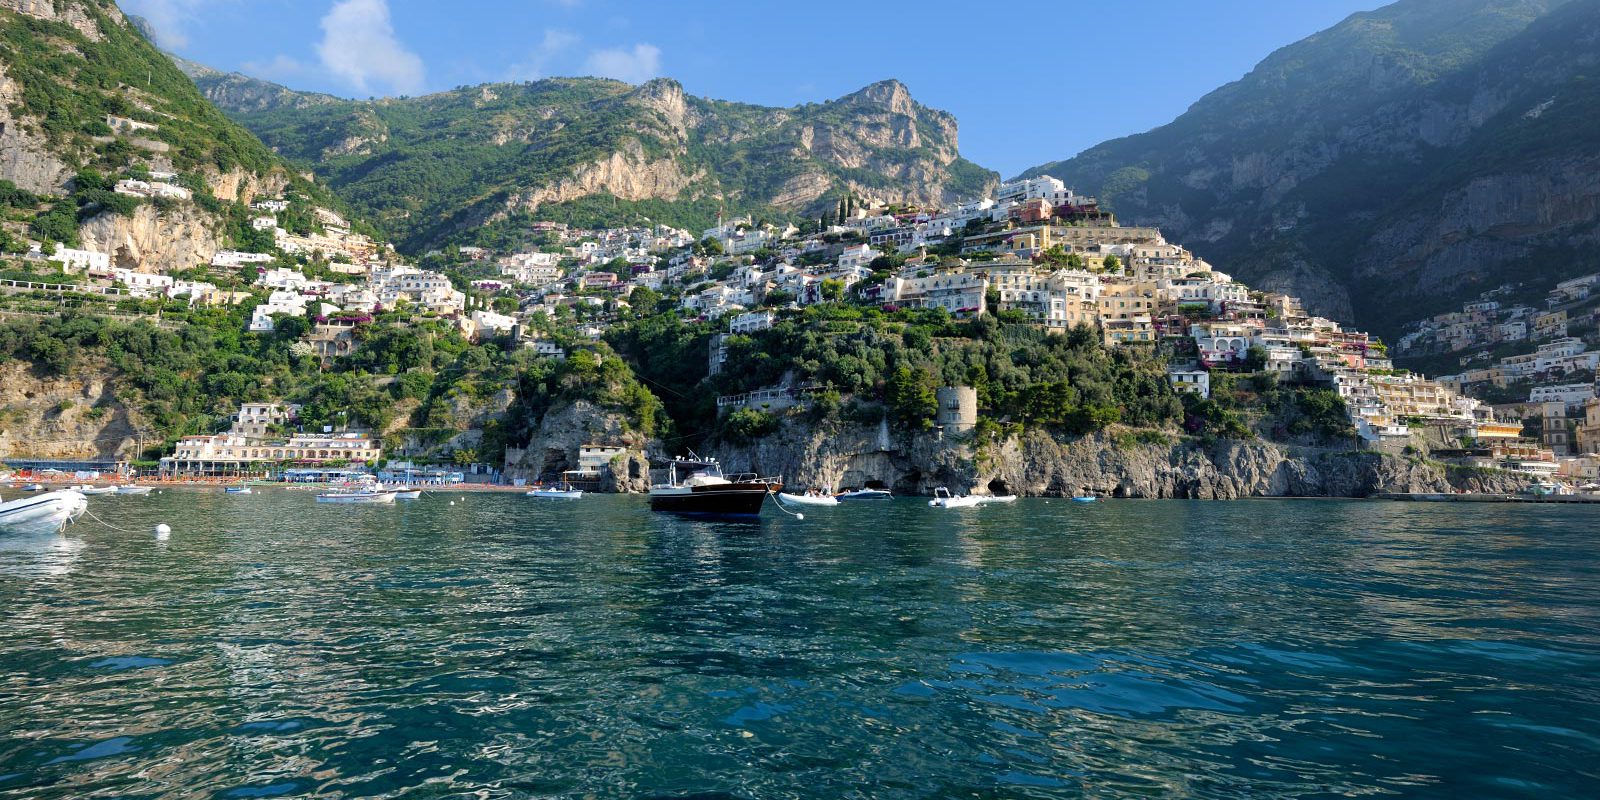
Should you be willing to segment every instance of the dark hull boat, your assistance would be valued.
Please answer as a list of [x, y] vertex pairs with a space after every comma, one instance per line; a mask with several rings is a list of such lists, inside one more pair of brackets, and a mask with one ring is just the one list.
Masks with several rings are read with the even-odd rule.
[[737, 475], [730, 479], [723, 476], [719, 464], [713, 459], [674, 459], [669, 467], [667, 483], [654, 486], [650, 492], [651, 510], [659, 512], [697, 516], [728, 518], [754, 518], [759, 516], [768, 494], [782, 489], [782, 481], [753, 475]]

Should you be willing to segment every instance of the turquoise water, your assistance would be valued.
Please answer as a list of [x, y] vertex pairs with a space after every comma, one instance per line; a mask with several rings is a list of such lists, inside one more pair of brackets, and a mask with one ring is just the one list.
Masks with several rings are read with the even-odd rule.
[[[86, 521], [61, 538], [0, 539], [0, 797], [807, 797], [1244, 796], [1583, 797], [1600, 785], [1600, 509], [1300, 501], [1072, 503], [1036, 500], [963, 511], [934, 510], [917, 500], [810, 510], [802, 522], [775, 513], [756, 524], [690, 522], [651, 515], [642, 499], [594, 496], [573, 504], [474, 494], [390, 507], [316, 506], [306, 494], [275, 491], [240, 497], [171, 491], [145, 498], [92, 498], [92, 512], [138, 532], [117, 532]], [[175, 529], [166, 542], [145, 533], [159, 521]]]

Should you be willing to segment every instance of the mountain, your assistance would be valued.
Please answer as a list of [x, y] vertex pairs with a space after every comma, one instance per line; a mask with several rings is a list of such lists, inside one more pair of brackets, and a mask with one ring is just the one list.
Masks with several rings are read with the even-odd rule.
[[642, 216], [679, 225], [701, 226], [723, 211], [789, 218], [831, 208], [844, 193], [902, 203], [929, 204], [988, 191], [999, 176], [959, 157], [955, 117], [916, 103], [903, 83], [886, 80], [836, 100], [784, 109], [689, 96], [675, 80], [656, 79], [639, 86], [596, 78], [563, 78], [462, 88], [421, 97], [352, 101], [298, 93], [262, 81], [190, 68], [201, 91], [280, 153], [313, 169], [354, 208], [385, 228], [402, 248], [416, 252], [450, 241], [476, 241], [531, 215], [583, 223]]
[[[327, 204], [333, 197], [294, 173], [282, 159], [202, 96], [193, 83], [122, 14], [112, 0], [0, 0], [0, 180], [11, 181], [28, 201], [11, 203], [0, 238], [12, 246], [25, 236], [111, 254], [115, 265], [141, 269], [186, 269], [209, 260], [216, 251], [233, 245], [245, 222], [244, 205], [259, 195], [275, 195], [291, 185], [310, 201]], [[189, 201], [142, 199], [109, 190], [122, 177], [148, 178], [151, 172], [175, 172], [173, 181], [194, 194]]]
[[1598, 267], [1594, 246], [1600, 235], [1600, 0], [1405, 0], [1361, 15], [1272, 54], [1242, 80], [1215, 90], [1166, 127], [1098, 145], [1075, 157], [1034, 167], [1023, 175], [1051, 174], [1100, 197], [1125, 222], [1154, 225], [1254, 285], [1297, 293], [1317, 310], [1392, 334], [1400, 324], [1507, 281], [1545, 284]]
[[[0, 176], [34, 192], [53, 193], [63, 189], [75, 171], [86, 166], [111, 171], [137, 161], [152, 168], [201, 173], [217, 186], [216, 195], [230, 200], [265, 181], [283, 182], [284, 163], [251, 134], [209, 103], [186, 77], [125, 18], [112, 0], [0, 0]], [[107, 123], [112, 118], [130, 119], [139, 130], [113, 131]]]

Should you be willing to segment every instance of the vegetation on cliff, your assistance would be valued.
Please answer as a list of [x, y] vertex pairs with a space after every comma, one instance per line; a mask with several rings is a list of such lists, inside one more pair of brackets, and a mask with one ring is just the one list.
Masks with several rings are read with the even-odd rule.
[[528, 209], [539, 217], [587, 225], [642, 217], [679, 226], [704, 227], [719, 210], [777, 219], [803, 215], [853, 190], [916, 203], [982, 194], [998, 176], [958, 157], [954, 118], [915, 103], [901, 84], [889, 80], [835, 101], [784, 109], [701, 99], [685, 95], [678, 83], [661, 78], [638, 87], [602, 78], [554, 78], [520, 84], [490, 84], [427, 95], [365, 101], [259, 102], [288, 90], [241, 93], [239, 77], [194, 70], [198, 85], [277, 151], [318, 171], [353, 208], [391, 234], [402, 249], [418, 252], [447, 243], [477, 243], [482, 224]]

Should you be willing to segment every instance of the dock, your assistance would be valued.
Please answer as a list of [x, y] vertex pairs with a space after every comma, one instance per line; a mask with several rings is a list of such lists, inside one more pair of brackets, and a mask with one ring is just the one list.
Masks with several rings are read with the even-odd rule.
[[1467, 494], [1435, 493], [1380, 493], [1372, 496], [1377, 499], [1397, 501], [1420, 502], [1467, 503], [1512, 503], [1535, 504], [1600, 504], [1600, 494], [1590, 495], [1544, 495], [1471, 493]]

